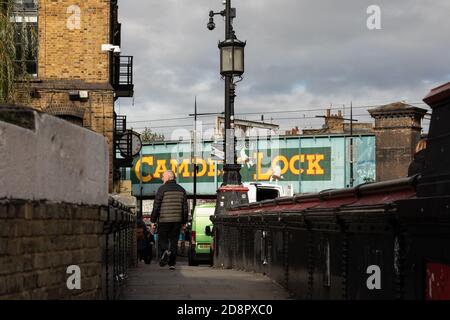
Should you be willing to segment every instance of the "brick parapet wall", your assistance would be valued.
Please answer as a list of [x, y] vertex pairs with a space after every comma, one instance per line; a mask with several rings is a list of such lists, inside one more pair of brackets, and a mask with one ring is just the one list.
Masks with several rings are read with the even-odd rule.
[[[114, 232], [114, 228], [108, 228], [111, 224], [124, 230], [134, 230], [134, 215], [130, 214], [128, 208], [117, 206], [93, 206], [53, 203], [42, 201], [10, 200], [1, 200], [0, 208], [0, 300], [9, 299], [105, 299], [105, 289], [113, 279], [112, 270], [107, 271], [104, 267], [113, 261], [120, 261], [117, 257], [113, 258], [114, 252], [106, 254], [106, 237], [108, 233]], [[66, 283], [70, 274], [65, 273], [70, 265], [78, 265], [81, 270], [81, 290], [68, 290]], [[121, 253], [123, 257], [128, 256], [128, 264], [126, 268], [134, 263], [135, 242], [130, 241], [127, 247], [121, 247], [128, 252]]]

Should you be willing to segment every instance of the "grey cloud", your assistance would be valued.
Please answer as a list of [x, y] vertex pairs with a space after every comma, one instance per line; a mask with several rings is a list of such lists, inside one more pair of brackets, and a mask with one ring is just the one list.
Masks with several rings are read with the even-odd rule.
[[[349, 0], [345, 1], [325, 0], [249, 0], [241, 1], [235, 0], [233, 4], [239, 12], [234, 26], [238, 37], [247, 41], [245, 80], [239, 84], [236, 112], [265, 112], [279, 108], [302, 107], [346, 103], [352, 100], [365, 104], [374, 101], [395, 101], [405, 98], [415, 101], [422, 98], [433, 86], [450, 80], [450, 42], [445, 40], [450, 29], [450, 21], [447, 17], [450, 7], [449, 0], [404, 0], [400, 1], [382, 0]], [[179, 0], [124, 0], [119, 3], [124, 53], [135, 55], [135, 107], [129, 107], [131, 101], [121, 100], [121, 109], [132, 119], [150, 119], [183, 116], [192, 112], [194, 95], [199, 96], [201, 112], [221, 111], [223, 107], [223, 84], [218, 73], [218, 40], [223, 39], [223, 22], [216, 17], [217, 29], [210, 33], [206, 28], [209, 9], [222, 10], [220, 0], [183, 1]], [[382, 30], [369, 31], [366, 27], [366, 7], [375, 3], [382, 8]]]

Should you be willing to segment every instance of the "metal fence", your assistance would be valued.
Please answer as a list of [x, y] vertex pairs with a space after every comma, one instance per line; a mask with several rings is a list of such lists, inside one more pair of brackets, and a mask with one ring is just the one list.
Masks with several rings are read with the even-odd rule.
[[128, 271], [130, 267], [135, 267], [137, 262], [136, 251], [136, 237], [135, 233], [136, 223], [136, 216], [131, 212], [130, 208], [111, 198], [110, 198], [106, 221], [104, 225], [104, 242], [102, 262], [103, 267], [102, 274], [102, 292], [104, 299], [111, 300], [120, 299], [122, 293], [122, 289], [128, 276]]
[[[355, 188], [263, 202], [235, 208], [224, 215], [210, 217], [214, 222], [214, 263], [216, 267], [232, 268], [263, 273], [283, 286], [297, 299], [434, 299], [437, 293], [431, 294], [432, 288], [443, 288], [443, 280], [433, 279], [432, 266], [441, 266], [440, 276], [450, 280], [450, 250], [450, 197], [415, 198], [416, 178], [381, 183], [365, 185]], [[373, 276], [378, 274], [380, 282], [378, 288]], [[450, 292], [439, 292], [441, 296]]]

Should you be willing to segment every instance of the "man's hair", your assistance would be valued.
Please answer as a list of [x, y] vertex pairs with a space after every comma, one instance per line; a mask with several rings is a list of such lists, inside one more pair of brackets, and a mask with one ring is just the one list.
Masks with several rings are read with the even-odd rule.
[[166, 173], [168, 177], [169, 180], [175, 180], [176, 177], [174, 172], [171, 170], [167, 170]]

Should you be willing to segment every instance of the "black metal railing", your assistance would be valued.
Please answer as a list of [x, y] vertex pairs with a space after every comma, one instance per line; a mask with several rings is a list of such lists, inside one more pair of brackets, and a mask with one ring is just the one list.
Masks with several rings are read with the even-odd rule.
[[114, 161], [115, 175], [115, 179], [120, 179], [120, 173], [119, 168], [124, 167], [132, 167], [133, 158], [129, 156], [132, 152], [132, 139], [131, 130], [127, 129], [127, 123], [126, 116], [122, 116], [114, 114]]
[[114, 118], [114, 134], [117, 136], [119, 136], [126, 132], [127, 128], [126, 129], [127, 124], [126, 120], [126, 116], [122, 115], [116, 115], [115, 113]]
[[[427, 288], [429, 269], [432, 264], [450, 266], [450, 256], [447, 251], [442, 249], [450, 247], [450, 218], [449, 211], [450, 197], [414, 198], [417, 180], [413, 178], [362, 186], [357, 188], [320, 193], [315, 195], [301, 196], [247, 205], [214, 217], [214, 263], [215, 267], [241, 269], [265, 274], [289, 290], [294, 298], [305, 299], [429, 299]], [[373, 288], [367, 284], [372, 271], [371, 266], [379, 267], [381, 289]]]
[[133, 56], [120, 56], [119, 81], [119, 85], [132, 85], [133, 83]]
[[110, 300], [120, 299], [124, 285], [128, 276], [129, 268], [136, 266], [137, 261], [136, 236], [135, 238], [136, 216], [132, 213], [130, 208], [111, 198], [110, 197], [108, 211], [107, 209], [104, 225], [104, 236], [102, 281], [103, 299]]
[[111, 24], [111, 32], [110, 30], [111, 36], [111, 44], [121, 47], [121, 25], [118, 20], [118, 1], [116, 0], [111, 0], [110, 3], [111, 7], [110, 9], [111, 15], [111, 20], [110, 18]]
[[133, 158], [126, 156], [132, 154], [132, 135], [130, 134], [130, 130], [127, 129], [126, 116], [118, 115], [114, 114], [114, 166], [115, 170], [114, 179], [119, 181], [120, 177], [120, 172], [119, 168], [124, 167], [132, 167]]
[[116, 93], [116, 97], [131, 97], [134, 95], [133, 72], [133, 56], [125, 56], [113, 55], [112, 78], [112, 84], [114, 88]]

